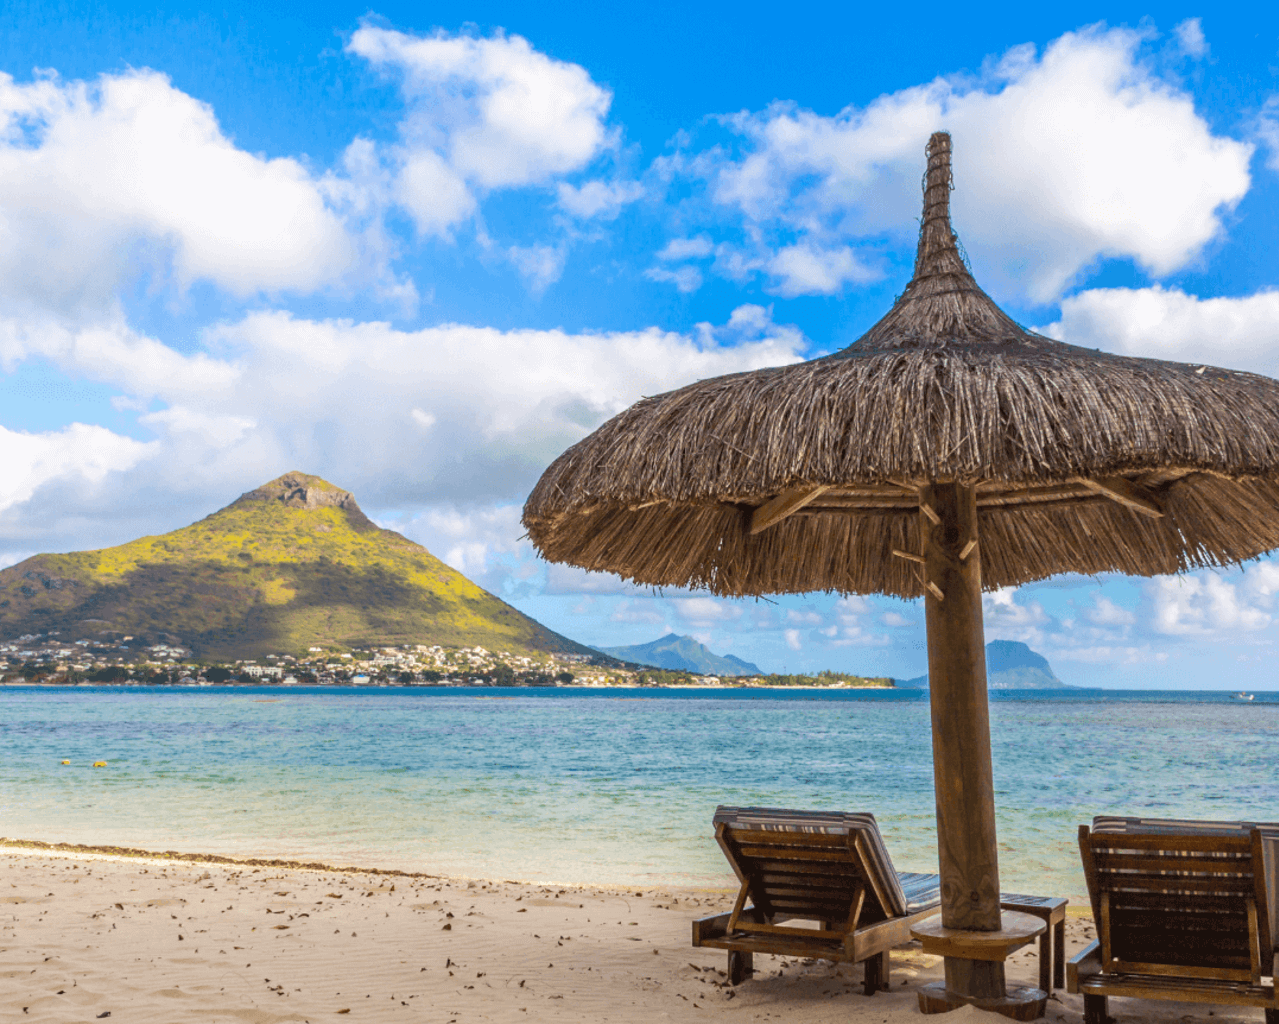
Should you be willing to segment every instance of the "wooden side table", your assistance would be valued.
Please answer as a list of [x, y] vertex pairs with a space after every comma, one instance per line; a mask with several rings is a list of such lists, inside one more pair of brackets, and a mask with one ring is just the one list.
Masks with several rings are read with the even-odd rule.
[[[1043, 934], [1048, 926], [1040, 917], [1016, 911], [1004, 911], [1001, 930], [983, 932], [946, 928], [938, 915], [911, 927], [911, 935], [920, 941], [924, 952], [945, 957], [947, 980], [926, 985], [919, 990], [919, 1009], [923, 1014], [944, 1013], [965, 1003], [1021, 1021], [1031, 1021], [1044, 1016], [1048, 993], [1043, 989], [1004, 985], [1003, 963], [1010, 954]], [[986, 961], [999, 965], [992, 975], [996, 983], [977, 993], [966, 991], [953, 984], [953, 979], [963, 977], [958, 972], [964, 961]]]
[[1047, 927], [1039, 939], [1039, 987], [1047, 992], [1065, 987], [1065, 916], [1068, 900], [1064, 898], [1001, 893], [1001, 909], [1033, 915], [1043, 921]]

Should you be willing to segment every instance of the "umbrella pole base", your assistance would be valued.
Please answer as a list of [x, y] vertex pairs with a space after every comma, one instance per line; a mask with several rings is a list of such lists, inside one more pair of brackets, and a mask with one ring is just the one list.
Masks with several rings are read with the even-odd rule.
[[973, 1005], [983, 1010], [1000, 1014], [1018, 1021], [1032, 1021], [1044, 1016], [1046, 1012], [1047, 993], [1042, 989], [1009, 985], [1002, 996], [985, 996], [969, 995], [949, 989], [945, 982], [936, 982], [921, 987], [918, 995], [920, 1012], [926, 1014], [944, 1013], [966, 1005]]

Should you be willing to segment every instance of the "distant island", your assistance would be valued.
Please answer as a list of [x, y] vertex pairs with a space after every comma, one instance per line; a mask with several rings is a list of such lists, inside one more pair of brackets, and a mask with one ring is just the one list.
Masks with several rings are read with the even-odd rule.
[[[988, 689], [1052, 689], [1073, 688], [1062, 682], [1056, 675], [1045, 657], [1030, 649], [1025, 643], [1002, 640], [995, 640], [986, 644], [987, 678]], [[929, 677], [925, 675], [897, 682], [897, 686], [903, 688], [929, 688]]]
[[622, 661], [671, 670], [718, 676], [758, 676], [764, 674], [758, 666], [731, 655], [717, 655], [692, 637], [671, 633], [653, 642], [628, 646], [595, 648], [602, 653]]
[[193, 525], [111, 548], [65, 554], [39, 554], [0, 571], [0, 637], [54, 636], [112, 647], [128, 637], [130, 646], [182, 649], [198, 660], [224, 662], [326, 649], [416, 645], [508, 651], [517, 656], [553, 653], [595, 656], [597, 652], [551, 630], [486, 591], [412, 541], [367, 519], [352, 494], [318, 477], [293, 471], [243, 494], [234, 502]]

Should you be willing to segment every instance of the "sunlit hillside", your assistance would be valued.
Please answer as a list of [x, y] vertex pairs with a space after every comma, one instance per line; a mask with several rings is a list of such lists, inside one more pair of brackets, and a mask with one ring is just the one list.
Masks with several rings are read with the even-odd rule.
[[0, 572], [0, 638], [56, 631], [65, 642], [108, 634], [132, 635], [142, 642], [180, 643], [202, 657], [223, 659], [330, 646], [424, 643], [522, 652], [545, 651], [593, 653], [513, 609], [397, 532], [380, 529], [365, 516], [351, 495], [316, 477], [293, 472], [246, 494], [222, 510], [188, 527], [98, 551], [37, 555]]

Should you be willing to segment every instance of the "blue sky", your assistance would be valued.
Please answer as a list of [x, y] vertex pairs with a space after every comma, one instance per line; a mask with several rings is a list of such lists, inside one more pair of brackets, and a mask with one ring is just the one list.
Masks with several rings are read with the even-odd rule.
[[[990, 7], [851, 5], [646, 5], [602, 13], [597, 4], [227, 5], [214, 15], [194, 7], [7, 3], [0, 26], [0, 565], [43, 551], [103, 546], [184, 525], [288, 469], [317, 473], [355, 492], [365, 509], [549, 625], [589, 644], [640, 643], [673, 629], [775, 670], [841, 669], [906, 677], [924, 671], [923, 610], [895, 600], [828, 595], [755, 602], [645, 591], [536, 560], [517, 522], [524, 495], [554, 455], [638, 398], [708, 376], [806, 358], [847, 345], [884, 313], [910, 276], [925, 139], [940, 127], [955, 135], [955, 221], [979, 279], [1023, 324], [1095, 348], [1279, 373], [1279, 16], [1265, 9], [1075, 4]], [[1066, 682], [1106, 685], [1273, 688], [1279, 564], [1265, 558], [1238, 570], [1162, 580], [1066, 578], [987, 597], [987, 636], [1025, 641], [1048, 656]]]

